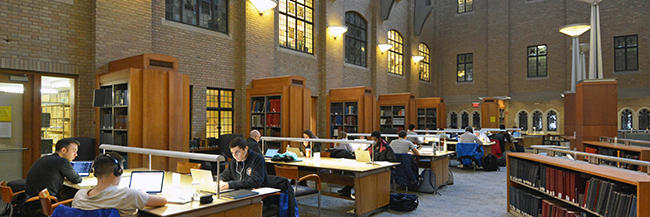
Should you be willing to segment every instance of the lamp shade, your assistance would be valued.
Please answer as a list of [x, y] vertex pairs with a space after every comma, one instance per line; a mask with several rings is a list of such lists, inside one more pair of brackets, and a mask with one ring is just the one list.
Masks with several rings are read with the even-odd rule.
[[417, 63], [424, 59], [424, 56], [416, 55], [417, 56], [413, 56], [412, 59], [414, 63]]
[[389, 44], [381, 43], [383, 44], [378, 44], [379, 49], [381, 52], [382, 53], [386, 52], [387, 51], [391, 48], [393, 47], [391, 46], [393, 45]]
[[329, 26], [328, 29], [334, 38], [336, 38], [340, 36], [346, 32], [347, 32], [348, 28], [344, 26]]
[[590, 29], [591, 28], [589, 24], [584, 23], [581, 23], [577, 24], [571, 24], [560, 27], [559, 31], [564, 34], [571, 37], [575, 37], [579, 36]]
[[273, 0], [249, 0], [258, 11], [261, 14], [276, 7], [277, 6], [277, 2]]

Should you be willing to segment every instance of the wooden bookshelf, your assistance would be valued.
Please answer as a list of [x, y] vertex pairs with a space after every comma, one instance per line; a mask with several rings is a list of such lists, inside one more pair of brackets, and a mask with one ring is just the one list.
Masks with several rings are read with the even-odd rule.
[[399, 93], [395, 94], [390, 94], [380, 95], [378, 98], [378, 125], [380, 130], [392, 128], [399, 130], [406, 130], [409, 124], [415, 124], [416, 116], [415, 106], [416, 108], [415, 96], [411, 93]]
[[[625, 152], [638, 156], [635, 160], [650, 161], [650, 147], [633, 146], [620, 144], [614, 144], [605, 142], [595, 141], [583, 141], [584, 152], [587, 152], [587, 149], [592, 148], [596, 149], [601, 148], [613, 150], [615, 152], [613, 155], [602, 153], [597, 154], [603, 154], [618, 157], [625, 158], [629, 158]], [[645, 172], [647, 171], [647, 167], [640, 167], [639, 165], [638, 170]], [[615, 166], [622, 167], [621, 163], [617, 163]]]
[[[511, 159], [516, 158], [530, 161], [578, 173], [605, 180], [628, 184], [636, 187], [637, 209], [637, 216], [644, 217], [650, 216], [650, 207], [646, 206], [650, 203], [650, 176], [643, 173], [606, 166], [590, 164], [586, 162], [546, 156], [529, 153], [516, 153], [510, 152], [507, 156], [507, 189], [513, 186], [523, 188], [527, 188], [547, 197], [558, 200], [575, 208], [600, 216], [592, 211], [573, 202], [548, 194], [540, 189], [513, 179], [510, 177], [511, 169]], [[507, 205], [507, 212], [513, 213], [509, 205]], [[510, 201], [510, 192], [508, 190], [507, 197], [507, 201]]]
[[422, 130], [427, 129], [434, 130], [438, 128], [443, 128], [446, 124], [446, 107], [444, 103], [444, 99], [440, 97], [429, 97], [427, 98], [416, 98], [417, 117], [417, 121], [416, 128]]
[[[99, 73], [96, 80], [96, 87], [106, 93], [103, 102], [96, 110], [96, 130], [97, 144], [108, 144], [176, 151], [189, 151], [189, 76], [177, 72], [177, 60], [173, 57], [157, 54], [143, 54], [114, 61], [109, 63], [109, 72]], [[187, 160], [153, 156], [151, 168], [176, 171], [176, 162]], [[148, 159], [139, 154], [126, 154], [128, 168], [138, 168], [148, 164]]]
[[[265, 136], [296, 137], [302, 137], [302, 132], [310, 127], [311, 101], [311, 90], [305, 87], [305, 78], [301, 76], [285, 76], [253, 80], [247, 88], [246, 93], [247, 104], [246, 111], [247, 114], [245, 132], [248, 132], [253, 129], [258, 129]], [[280, 143], [266, 142], [266, 146], [280, 148], [284, 151], [288, 143], [280, 144]], [[298, 144], [290, 144], [293, 146], [298, 146]]]
[[330, 89], [328, 95], [327, 104], [330, 105], [326, 108], [329, 115], [327, 122], [327, 137], [333, 138], [338, 136], [338, 132], [343, 131], [350, 133], [369, 132], [375, 130], [374, 119], [376, 101], [371, 88], [367, 87], [349, 87], [347, 88], [340, 88]]

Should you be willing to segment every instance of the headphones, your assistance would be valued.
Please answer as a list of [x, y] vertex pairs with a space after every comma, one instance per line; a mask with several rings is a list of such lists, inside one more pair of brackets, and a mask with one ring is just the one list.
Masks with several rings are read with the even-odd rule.
[[[115, 177], [119, 177], [122, 175], [123, 171], [123, 169], [118, 160], [109, 154], [103, 154], [100, 156], [108, 158], [115, 164], [113, 168], [113, 175], [117, 176]], [[90, 172], [94, 173], [94, 166], [93, 164], [92, 171]]]

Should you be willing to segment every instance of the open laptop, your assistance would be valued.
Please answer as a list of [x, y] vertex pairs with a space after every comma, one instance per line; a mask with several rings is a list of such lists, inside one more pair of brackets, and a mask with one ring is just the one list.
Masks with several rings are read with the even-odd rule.
[[210, 170], [196, 169], [190, 169], [193, 184], [198, 184], [198, 190], [212, 193], [216, 193], [217, 184], [214, 180], [214, 179]]
[[293, 152], [294, 153], [300, 158], [304, 157], [304, 156], [300, 150], [299, 148], [295, 147], [287, 147], [287, 151], [289, 152]]
[[84, 177], [89, 176], [93, 161], [72, 161], [71, 163], [74, 170], [82, 177]]
[[267, 149], [265, 156], [266, 157], [271, 158], [276, 154], [278, 154], [279, 149]]
[[139, 189], [143, 190], [147, 193], [154, 194], [161, 193], [163, 189], [164, 177], [164, 171], [132, 171], [130, 178], [129, 188]]
[[371, 162], [370, 158], [370, 154], [369, 151], [361, 150], [357, 150], [356, 149], [355, 154], [356, 161], [363, 162]]

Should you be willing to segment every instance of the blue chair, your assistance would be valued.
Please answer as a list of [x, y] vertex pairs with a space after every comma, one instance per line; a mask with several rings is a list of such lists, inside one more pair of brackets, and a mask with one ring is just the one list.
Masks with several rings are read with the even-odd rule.
[[56, 208], [52, 214], [52, 217], [120, 217], [119, 212], [114, 208], [109, 209], [87, 210], [83, 210], [62, 205]]
[[472, 166], [472, 164], [474, 164], [474, 168], [476, 168], [476, 166], [481, 166], [480, 158], [481, 159], [483, 155], [483, 148], [476, 143], [459, 143], [457, 144], [456, 145], [456, 150], [457, 158], [463, 166]]

